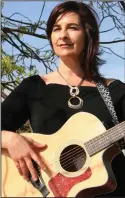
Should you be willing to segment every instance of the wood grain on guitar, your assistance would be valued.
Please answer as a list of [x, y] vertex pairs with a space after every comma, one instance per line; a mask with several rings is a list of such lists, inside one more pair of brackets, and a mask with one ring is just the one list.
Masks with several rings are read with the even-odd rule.
[[116, 181], [111, 168], [111, 161], [120, 151], [118, 144], [114, 144], [125, 136], [125, 121], [106, 131], [106, 130], [101, 121], [92, 114], [80, 112], [72, 116], [65, 124], [60, 130], [52, 135], [46, 135], [31, 133], [26, 133], [21, 135], [26, 136], [31, 138], [40, 143], [44, 143], [48, 145], [47, 149], [39, 154], [42, 156], [44, 167], [42, 171], [41, 170], [39, 176], [43, 179], [39, 179], [40, 184], [45, 187], [47, 193], [40, 193], [44, 191], [42, 191], [33, 186], [31, 182], [25, 181], [19, 174], [12, 159], [10, 158], [8, 153], [6, 150], [2, 150], [2, 197], [81, 197], [81, 192], [83, 196], [88, 198], [98, 194], [106, 193], [112, 191], [116, 188]]

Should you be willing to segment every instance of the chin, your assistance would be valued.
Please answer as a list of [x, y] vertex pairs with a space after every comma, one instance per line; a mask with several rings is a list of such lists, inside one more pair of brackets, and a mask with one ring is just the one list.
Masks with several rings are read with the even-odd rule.
[[61, 58], [63, 58], [68, 57], [66, 58], [70, 57], [74, 57], [78, 56], [74, 53], [59, 53], [61, 54], [56, 54]]

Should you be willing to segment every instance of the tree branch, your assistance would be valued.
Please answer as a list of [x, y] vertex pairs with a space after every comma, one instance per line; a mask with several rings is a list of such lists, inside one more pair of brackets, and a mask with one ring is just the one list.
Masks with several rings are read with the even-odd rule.
[[[9, 18], [10, 17], [6, 17], [2, 15], [2, 17], [6, 19], [14, 22], [21, 23], [21, 24], [30, 26], [34, 25], [34, 24], [21, 21]], [[41, 27], [38, 27], [38, 28], [43, 30], [46, 31], [46, 29]]]
[[125, 58], [124, 58], [121, 56], [117, 54], [109, 48], [107, 47], [102, 46], [100, 47], [105, 48], [112, 52], [112, 53], [120, 58], [123, 58], [121, 59], [125, 60]]
[[40, 38], [44, 39], [48, 39], [46, 38], [48, 37], [42, 34], [41, 35], [29, 32], [21, 30], [22, 29], [16, 29], [3, 27], [2, 30], [4, 33], [9, 33], [16, 32], [29, 35]]
[[113, 28], [103, 31], [100, 31], [100, 33], [103, 33], [108, 32], [116, 28], [117, 27], [113, 27]]
[[38, 27], [42, 16], [45, 5], [45, 1], [44, 1], [43, 5], [39, 19], [37, 23], [37, 27]]
[[123, 40], [117, 40], [106, 42], [100, 42], [100, 44], [112, 44], [121, 42], [125, 42], [125, 39], [121, 39]]

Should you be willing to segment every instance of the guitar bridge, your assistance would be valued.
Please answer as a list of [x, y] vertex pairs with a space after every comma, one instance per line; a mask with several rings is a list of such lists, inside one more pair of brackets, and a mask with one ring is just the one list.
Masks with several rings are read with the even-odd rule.
[[31, 174], [30, 175], [30, 181], [33, 186], [38, 190], [40, 191], [43, 197], [45, 197], [50, 193], [47, 187], [48, 186], [46, 186], [40, 171], [38, 166], [36, 162], [32, 160], [33, 164], [38, 176], [38, 180], [37, 181], [33, 181]]

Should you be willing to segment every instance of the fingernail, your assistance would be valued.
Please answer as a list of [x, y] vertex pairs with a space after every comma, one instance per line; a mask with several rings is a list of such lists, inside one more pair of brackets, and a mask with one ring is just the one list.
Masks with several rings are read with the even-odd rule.
[[39, 179], [36, 177], [32, 179], [35, 181], [37, 181]]
[[44, 146], [48, 146], [45, 144], [40, 145], [43, 147]]

